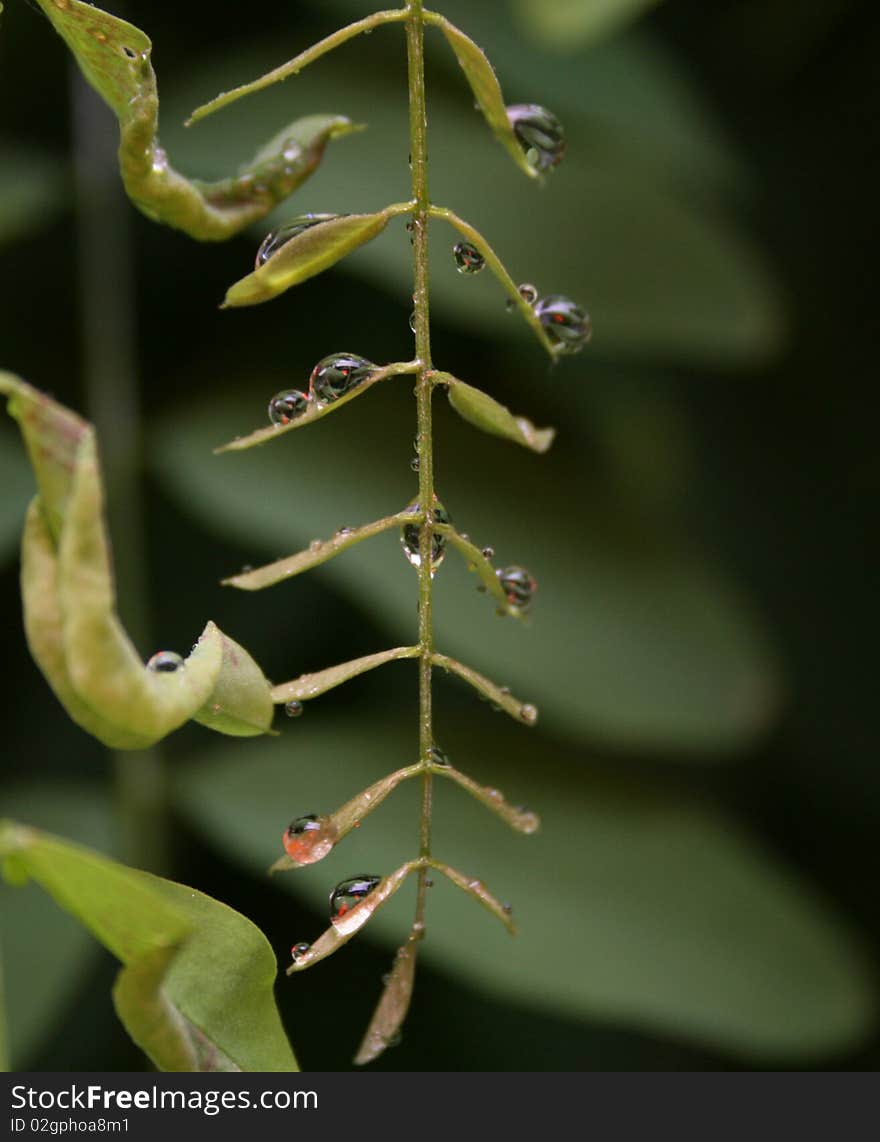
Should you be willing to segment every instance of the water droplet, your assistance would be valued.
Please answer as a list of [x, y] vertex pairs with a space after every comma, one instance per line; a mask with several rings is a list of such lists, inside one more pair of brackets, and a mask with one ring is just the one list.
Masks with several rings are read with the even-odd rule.
[[490, 546], [485, 546], [487, 547], [482, 548], [481, 553], [485, 559], [489, 559], [493, 558], [495, 553], [494, 548]]
[[[405, 556], [412, 565], [417, 568], [421, 566], [420, 545], [420, 524], [407, 524], [402, 528], [401, 541]], [[435, 532], [432, 536], [431, 553], [431, 572], [434, 573], [445, 557], [446, 537]], [[435, 523], [447, 524], [451, 522], [450, 516], [435, 495], [434, 500], [433, 518]], [[418, 501], [414, 501], [409, 507], [418, 510]]]
[[521, 706], [520, 711], [520, 718], [527, 724], [533, 725], [538, 721], [538, 709], [532, 704], [526, 703]]
[[343, 537], [351, 534], [353, 530], [352, 528], [347, 526], [342, 527], [338, 528], [335, 534], [339, 537]]
[[306, 214], [298, 216], [269, 233], [264, 239], [257, 252], [255, 262], [256, 269], [262, 265], [285, 244], [314, 225], [340, 217], [335, 214]]
[[414, 334], [416, 331], [416, 314], [413, 310], [409, 318], [409, 327]]
[[294, 961], [296, 962], [302, 959], [311, 949], [311, 945], [305, 942], [298, 942], [291, 947], [291, 954]]
[[358, 913], [358, 907], [381, 882], [381, 876], [361, 875], [340, 882], [330, 895], [330, 920], [339, 931], [346, 934], [360, 926], [364, 921]]
[[432, 765], [443, 767], [450, 767], [451, 763], [450, 758], [438, 747], [434, 746], [431, 750], [430, 755], [430, 761]]
[[304, 705], [301, 701], [295, 700], [291, 700], [286, 703], [284, 707], [285, 714], [291, 718], [296, 718], [301, 716], [304, 711]]
[[320, 551], [323, 546], [322, 540], [315, 539], [310, 542], [309, 546], [309, 550], [314, 553]]
[[511, 904], [507, 903], [502, 903], [502, 911], [507, 915], [512, 914], [513, 908]]
[[321, 360], [315, 367], [310, 378], [310, 392], [315, 399], [327, 403], [331, 402], [346, 394], [367, 380], [376, 368], [374, 364], [359, 356], [348, 353], [335, 353]]
[[160, 651], [153, 655], [148, 661], [146, 665], [149, 670], [158, 673], [172, 673], [184, 666], [184, 660], [181, 655], [171, 651]]
[[550, 295], [537, 301], [534, 305], [534, 311], [550, 339], [565, 354], [573, 354], [578, 352], [590, 341], [592, 334], [591, 319], [586, 311], [570, 299], [561, 295]]
[[509, 604], [520, 609], [528, 608], [537, 589], [537, 582], [526, 569], [518, 566], [512, 566], [496, 571], [500, 584]]
[[530, 305], [534, 305], [538, 298], [538, 290], [532, 283], [521, 283], [517, 288], [519, 295]]
[[337, 831], [329, 817], [307, 814], [293, 820], [283, 834], [282, 842], [287, 855], [298, 864], [303, 865], [314, 863], [325, 857], [332, 849], [337, 839]]
[[296, 388], [282, 391], [274, 395], [267, 406], [270, 423], [280, 426], [286, 425], [303, 414], [309, 406], [309, 396]]
[[433, 887], [435, 882], [431, 879], [426, 879], [424, 883], [426, 888], [431, 888]]
[[453, 255], [457, 270], [463, 274], [476, 274], [485, 267], [485, 259], [476, 246], [467, 241], [460, 241], [453, 248]]
[[565, 154], [566, 144], [564, 130], [561, 124], [554, 114], [542, 106], [534, 104], [519, 104], [506, 107], [508, 119], [515, 135], [531, 166], [542, 173], [559, 164]]
[[420, 460], [418, 456], [412, 456], [410, 463], [411, 471], [418, 472], [420, 468]]

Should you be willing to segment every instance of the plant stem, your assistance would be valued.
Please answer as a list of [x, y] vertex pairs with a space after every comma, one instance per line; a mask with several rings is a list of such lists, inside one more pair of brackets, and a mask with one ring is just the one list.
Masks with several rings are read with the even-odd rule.
[[[145, 572], [143, 509], [140, 485], [140, 417], [135, 340], [134, 255], [127, 203], [119, 188], [117, 160], [111, 132], [106, 129], [107, 111], [73, 66], [70, 81], [76, 188], [75, 216], [83, 372], [85, 377], [85, 405], [100, 442], [105, 484], [110, 491], [108, 518], [113, 542], [116, 576], [128, 630], [137, 646], [148, 645], [148, 593]], [[166, 777], [161, 755], [155, 749], [132, 755], [114, 751], [112, 758], [114, 792], [120, 825], [121, 855], [126, 862], [158, 873], [166, 870], [169, 846]]]
[[[408, 0], [406, 26], [410, 124], [410, 156], [413, 201], [412, 222], [414, 273], [414, 310], [415, 356], [419, 362], [416, 383], [419, 478], [419, 504], [423, 519], [420, 532], [419, 597], [419, 738], [421, 763], [424, 767], [420, 824], [420, 858], [427, 860], [431, 853], [432, 777], [429, 765], [433, 744], [432, 707], [433, 624], [432, 617], [432, 559], [434, 507], [432, 420], [432, 393], [429, 303], [428, 229], [430, 204], [427, 171], [427, 123], [425, 97], [423, 35], [424, 21], [422, 0]], [[422, 865], [419, 869], [414, 933], [424, 932], [427, 869]]]

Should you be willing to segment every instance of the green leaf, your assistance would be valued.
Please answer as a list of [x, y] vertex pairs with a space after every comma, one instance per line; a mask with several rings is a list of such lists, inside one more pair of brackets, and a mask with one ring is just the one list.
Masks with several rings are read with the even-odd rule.
[[221, 308], [248, 306], [265, 302], [327, 269], [352, 251], [376, 237], [398, 211], [389, 208], [378, 213], [343, 215], [312, 225], [279, 247], [277, 251], [251, 273], [230, 287]]
[[246, 651], [209, 622], [190, 656], [173, 673], [157, 672], [146, 668], [116, 616], [114, 583], [103, 513], [103, 488], [92, 427], [67, 409], [8, 374], [0, 374], [0, 392], [11, 395], [10, 409], [19, 421], [35, 470], [40, 493], [26, 515], [22, 555], [22, 592], [26, 633], [30, 650], [50, 685], [74, 721], [107, 745], [119, 749], [146, 748], [193, 717], [221, 733], [262, 734], [270, 728], [273, 712], [268, 683]]
[[354, 399], [360, 396], [372, 386], [391, 377], [416, 372], [417, 362], [400, 362], [378, 368], [356, 387], [330, 403], [311, 401], [305, 412], [285, 425], [273, 424], [253, 431], [244, 437], [237, 436], [229, 442], [212, 450], [216, 453], [247, 450], [256, 446], [278, 438], [289, 432], [323, 418]]
[[514, 13], [526, 32], [548, 48], [571, 52], [618, 31], [658, 4], [659, 0], [513, 0]]
[[0, 144], [0, 246], [23, 237], [46, 226], [64, 205], [65, 178], [62, 164], [51, 154]]
[[511, 694], [508, 687], [498, 685], [472, 668], [445, 655], [437, 653], [432, 656], [432, 662], [445, 671], [454, 673], [469, 683], [488, 701], [496, 708], [508, 713], [511, 717], [525, 725], [532, 726], [536, 724], [538, 719], [538, 709], [532, 704], [523, 702]]
[[309, 700], [363, 673], [398, 659], [418, 657], [418, 646], [402, 646], [358, 658], [314, 673], [304, 674], [293, 680], [274, 687], [272, 691], [272, 698], [275, 703], [284, 703], [294, 700]]
[[531, 178], [539, 177], [538, 172], [529, 162], [511, 126], [499, 82], [487, 57], [477, 44], [444, 17], [434, 13], [426, 13], [426, 22], [440, 28], [443, 32], [469, 82], [480, 109], [492, 131], [520, 169]]
[[[435, 781], [434, 852], [479, 876], [513, 906], [519, 932], [515, 942], [438, 879], [428, 898], [426, 962], [500, 999], [571, 1018], [595, 1019], [725, 1050], [757, 1063], [800, 1065], [858, 1045], [877, 1019], [877, 992], [865, 949], [816, 890], [732, 817], [705, 800], [691, 800], [641, 771], [636, 782], [590, 771], [578, 755], [498, 721], [485, 726], [445, 710], [443, 737], [464, 743], [458, 762], [489, 783], [522, 790], [541, 812], [542, 830], [527, 839], [493, 826], [481, 806], [444, 783]], [[373, 713], [351, 722], [297, 727], [297, 782], [288, 805], [278, 806], [277, 789], [290, 786], [290, 747], [266, 740], [245, 755], [231, 743], [220, 743], [178, 778], [178, 803], [212, 845], [221, 837], [223, 854], [259, 872], [271, 858], [273, 838], [297, 807], [331, 805], [375, 778], [376, 772], [412, 754], [414, 736], [408, 724]], [[417, 782], [407, 782], [385, 802], [378, 816], [325, 859], [318, 875], [282, 878], [280, 886], [320, 908], [330, 887], [354, 868], [390, 868], [412, 854], [419, 802]], [[406, 898], [376, 914], [363, 936], [396, 948], [412, 914]]]
[[113, 991], [117, 1011], [129, 1033], [159, 1069], [177, 1071], [243, 1070], [289, 1072], [297, 1069], [273, 1001], [275, 958], [265, 937], [249, 921], [226, 906], [190, 888], [120, 865], [90, 850], [8, 820], [0, 825], [0, 852], [9, 866], [35, 880], [124, 964]]
[[226, 239], [261, 218], [296, 189], [316, 169], [328, 141], [356, 129], [350, 121], [342, 116], [318, 115], [298, 120], [277, 134], [236, 176], [210, 184], [189, 180], [172, 168], [158, 139], [158, 98], [155, 74], [151, 64], [152, 42], [139, 28], [79, 0], [37, 0], [41, 8], [71, 50], [84, 75], [116, 115], [120, 130], [119, 164], [125, 188], [132, 202], [151, 219], [180, 229], [196, 239], [211, 241]]
[[538, 429], [526, 418], [516, 417], [504, 406], [482, 391], [444, 373], [437, 376], [439, 381], [449, 385], [448, 398], [451, 405], [464, 419], [485, 431], [511, 440], [538, 453], [547, 452], [556, 434], [553, 428]]

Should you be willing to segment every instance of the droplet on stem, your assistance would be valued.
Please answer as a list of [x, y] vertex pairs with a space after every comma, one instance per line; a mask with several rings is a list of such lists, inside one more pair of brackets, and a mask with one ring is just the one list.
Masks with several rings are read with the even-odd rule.
[[360, 875], [340, 882], [330, 895], [330, 920], [340, 933], [346, 934], [360, 926], [360, 917], [357, 913], [357, 908], [381, 882], [382, 877], [371, 875]]
[[430, 759], [431, 764], [437, 766], [445, 768], [451, 766], [450, 758], [440, 749], [436, 746], [431, 748]]
[[172, 651], [160, 651], [153, 655], [148, 661], [146, 665], [148, 669], [156, 673], [172, 673], [184, 666], [184, 660], [182, 656]]
[[[407, 524], [402, 528], [401, 541], [406, 558], [416, 568], [421, 566], [420, 543], [420, 524]], [[431, 549], [431, 570], [433, 574], [442, 562], [445, 556], [446, 544], [446, 537], [436, 532], [432, 534]], [[448, 525], [451, 521], [450, 516], [435, 494], [434, 499], [433, 519], [435, 523]], [[419, 506], [418, 501], [414, 501], [408, 507], [417, 510]]]
[[301, 701], [295, 700], [290, 700], [285, 704], [284, 709], [285, 714], [290, 718], [299, 718], [304, 712], [304, 705]]
[[298, 389], [287, 389], [279, 392], [272, 397], [268, 406], [268, 415], [271, 423], [280, 426], [284, 426], [300, 416], [307, 410], [309, 402], [309, 396]]
[[347, 353], [335, 353], [319, 361], [313, 370], [310, 379], [310, 392], [315, 400], [325, 403], [329, 403], [340, 398], [367, 380], [376, 369], [376, 365], [358, 355]]
[[258, 268], [262, 265], [285, 244], [309, 228], [320, 223], [336, 219], [341, 216], [336, 214], [314, 214], [310, 213], [298, 216], [269, 233], [262, 242], [256, 254], [255, 267]]
[[578, 352], [590, 341], [592, 334], [591, 320], [587, 311], [568, 298], [562, 295], [549, 295], [538, 300], [533, 307], [534, 312], [552, 342], [565, 354], [573, 354]]
[[500, 584], [509, 604], [520, 609], [528, 608], [537, 589], [537, 582], [526, 569], [518, 566], [512, 566], [496, 571]]
[[323, 859], [332, 849], [338, 838], [337, 831], [330, 818], [313, 814], [307, 814], [293, 820], [284, 833], [282, 839], [283, 846], [288, 856], [299, 865], [311, 864]]
[[291, 955], [295, 963], [300, 960], [310, 951], [311, 945], [305, 942], [298, 942], [291, 947]]
[[461, 273], [471, 275], [479, 272], [485, 267], [485, 259], [476, 246], [466, 241], [460, 241], [453, 248], [453, 255], [457, 270]]
[[531, 166], [542, 173], [557, 165], [562, 159], [565, 153], [566, 145], [564, 129], [554, 114], [544, 107], [534, 104], [518, 104], [506, 107], [508, 119], [515, 135]]

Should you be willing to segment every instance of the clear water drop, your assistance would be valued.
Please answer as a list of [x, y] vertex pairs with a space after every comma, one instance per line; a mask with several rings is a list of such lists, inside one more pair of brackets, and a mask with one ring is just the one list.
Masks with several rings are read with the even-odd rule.
[[555, 115], [544, 107], [534, 104], [517, 104], [506, 107], [508, 120], [519, 143], [530, 165], [535, 169], [542, 173], [556, 166], [564, 157], [566, 146], [564, 129]]
[[310, 392], [313, 398], [324, 403], [329, 403], [338, 399], [369, 379], [377, 366], [364, 358], [351, 353], [335, 353], [319, 361], [313, 370], [310, 379]]
[[[420, 545], [420, 524], [407, 524], [402, 528], [401, 541], [405, 556], [414, 567], [419, 568], [421, 564]], [[440, 565], [445, 557], [446, 545], [446, 537], [440, 534], [433, 532], [431, 551], [431, 569], [432, 575]], [[435, 495], [434, 500], [433, 519], [435, 523], [447, 524], [451, 523], [451, 518], [442, 504]], [[408, 507], [417, 511], [419, 506], [416, 500]]]
[[527, 724], [534, 725], [538, 719], [538, 709], [533, 704], [528, 703], [521, 705], [520, 712], [520, 718]]
[[330, 818], [313, 814], [307, 814], [293, 820], [283, 834], [282, 842], [287, 855], [299, 865], [311, 864], [323, 859], [332, 849], [338, 838], [337, 831]]
[[317, 224], [335, 219], [342, 216], [335, 214], [310, 214], [299, 215], [269, 233], [264, 239], [258, 249], [255, 260], [255, 267], [259, 268], [286, 243]]
[[534, 305], [534, 312], [551, 340], [563, 354], [573, 354], [578, 352], [590, 341], [592, 334], [591, 320], [587, 311], [568, 298], [562, 295], [549, 295], [538, 300]]
[[184, 666], [184, 660], [182, 656], [172, 651], [160, 651], [153, 655], [148, 661], [146, 665], [148, 669], [156, 673], [173, 673]]
[[291, 700], [286, 703], [284, 707], [285, 714], [290, 718], [297, 718], [303, 715], [304, 709], [304, 705], [301, 701], [295, 700]]
[[409, 318], [409, 327], [414, 334], [416, 331], [416, 315], [415, 311], [412, 311]]
[[357, 908], [381, 882], [382, 877], [371, 875], [360, 875], [340, 882], [330, 894], [330, 920], [337, 929], [344, 934], [356, 929], [364, 921], [358, 913]]
[[487, 546], [481, 549], [481, 553], [485, 559], [489, 559], [493, 558], [495, 553], [494, 548], [490, 546]]
[[430, 760], [431, 764], [440, 767], [446, 768], [451, 766], [451, 760], [439, 747], [435, 746], [431, 749], [430, 756]]
[[304, 958], [304, 956], [311, 950], [311, 945], [305, 942], [298, 942], [291, 947], [291, 955], [294, 961], [297, 962]]
[[460, 241], [453, 248], [453, 255], [456, 267], [460, 273], [471, 275], [479, 272], [485, 267], [485, 259], [476, 246], [466, 241]]
[[410, 463], [410, 467], [412, 471], [417, 472], [420, 470], [420, 460], [418, 456], [412, 456]]
[[524, 568], [517, 566], [511, 566], [496, 571], [497, 577], [509, 604], [520, 609], [528, 608], [537, 589], [537, 582], [531, 574]]
[[530, 283], [521, 283], [517, 288], [520, 295], [527, 304], [532, 305], [537, 301], [539, 295], [536, 287]]
[[309, 396], [301, 391], [296, 389], [282, 390], [272, 397], [268, 406], [268, 414], [270, 422], [275, 425], [284, 426], [300, 416], [307, 410], [309, 403]]

